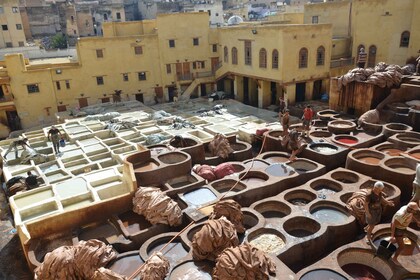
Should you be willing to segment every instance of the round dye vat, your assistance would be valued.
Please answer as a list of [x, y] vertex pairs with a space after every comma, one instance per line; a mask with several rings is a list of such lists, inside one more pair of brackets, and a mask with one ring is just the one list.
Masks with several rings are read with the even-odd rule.
[[358, 143], [358, 141], [352, 138], [339, 138], [335, 140], [337, 141], [344, 144], [348, 145], [352, 145]]
[[[289, 161], [287, 157], [277, 156], [271, 156], [273, 157], [268, 157], [264, 159], [266, 161], [270, 163], [270, 164], [275, 163], [281, 163]], [[420, 157], [420, 154], [419, 155]]]
[[138, 214], [131, 211], [129, 211], [119, 215], [119, 217], [122, 222], [124, 226], [130, 234], [134, 234], [139, 232], [139, 231], [143, 230], [152, 226], [145, 218], [144, 216]]
[[[403, 241], [405, 245], [400, 255], [403, 256], [412, 256], [420, 254], [420, 249], [416, 242], [407, 237], [405, 237], [404, 236]], [[374, 242], [373, 242], [376, 248], [380, 247], [379, 246], [381, 241], [384, 240], [389, 241], [390, 237], [389, 235], [387, 236], [383, 236], [379, 238], [374, 240]], [[396, 243], [393, 245], [396, 246], [398, 249], [398, 244]]]
[[336, 193], [337, 191], [328, 187], [329, 186], [319, 186], [316, 188], [317, 192], [319, 198], [324, 198], [328, 196]]
[[333, 208], [317, 208], [312, 214], [316, 219], [319, 222], [324, 223], [337, 224], [341, 224], [347, 221], [348, 220], [348, 216], [344, 213], [340, 211]]
[[202, 261], [199, 262], [189, 261], [178, 266], [172, 271], [169, 277], [169, 280], [190, 280], [194, 279], [207, 280], [211, 280], [212, 269], [213, 269], [210, 263]]
[[389, 165], [391, 166], [387, 166], [398, 172], [407, 173], [411, 173], [415, 172], [415, 170], [410, 168], [406, 166], [400, 165]]
[[312, 144], [311, 146], [310, 144], [310, 149], [311, 149], [319, 153], [326, 155], [333, 154], [337, 152], [338, 148], [332, 145], [326, 144]]
[[348, 280], [340, 274], [331, 270], [325, 269], [319, 269], [317, 270], [309, 271], [300, 278], [300, 280], [319, 280], [323, 279], [324, 280]]
[[308, 204], [309, 202], [308, 200], [300, 198], [295, 198], [297, 199], [292, 199], [288, 201], [294, 205], [299, 206], [304, 206]]
[[278, 177], [288, 176], [292, 174], [293, 174], [293, 169], [286, 165], [282, 163], [278, 163], [276, 164], [272, 164], [268, 167], [264, 171], [270, 175]]
[[126, 256], [118, 259], [114, 262], [112, 264], [109, 268], [112, 271], [119, 274], [120, 275], [129, 277], [130, 276], [135, 272], [138, 267], [144, 263], [137, 251], [131, 255]]
[[348, 274], [354, 278], [352, 279], [359, 280], [386, 280], [386, 278], [379, 272], [373, 268], [362, 264], [358, 264], [352, 263], [351, 264], [347, 264], [341, 267]]
[[358, 158], [358, 160], [368, 164], [377, 165], [381, 160], [381, 159], [374, 157], [361, 157], [363, 158]]
[[280, 251], [285, 245], [283, 239], [278, 236], [274, 234], [261, 234], [252, 239], [249, 243], [255, 247], [265, 252], [266, 253], [271, 253], [278, 254]]
[[286, 232], [290, 233], [289, 234], [295, 237], [300, 237], [298, 238], [305, 237], [312, 235], [313, 233], [307, 230], [303, 229], [294, 229]]
[[247, 178], [240, 180], [248, 185], [253, 186], [258, 186], [263, 184], [266, 180], [261, 178], [255, 177], [250, 177], [248, 178]]
[[217, 198], [215, 194], [207, 188], [200, 188], [202, 189], [195, 190], [187, 193], [183, 195], [184, 200], [190, 204], [197, 206], [207, 203], [216, 199]]
[[279, 211], [266, 211], [262, 213], [261, 214], [266, 218], [274, 218], [272, 219], [278, 218], [282, 218], [288, 215], [284, 213]]
[[250, 161], [245, 164], [246, 168], [247, 169], [251, 167], [252, 164], [252, 168], [264, 168], [268, 166], [268, 164], [262, 161], [256, 160], [252, 161]]
[[384, 149], [380, 151], [388, 154], [392, 156], [398, 156], [402, 153], [405, 152], [399, 149], [391, 148], [386, 148], [388, 149]]
[[415, 158], [420, 159], [420, 153], [418, 152], [414, 153], [410, 153], [411, 156]]
[[[167, 258], [171, 265], [172, 266], [173, 265], [188, 254], [188, 253], [180, 242], [173, 242], [166, 246], [166, 247], [162, 252], [166, 258]], [[167, 241], [157, 245], [150, 248], [147, 253], [148, 253], [149, 257], [153, 252], [158, 251], [165, 246]]]

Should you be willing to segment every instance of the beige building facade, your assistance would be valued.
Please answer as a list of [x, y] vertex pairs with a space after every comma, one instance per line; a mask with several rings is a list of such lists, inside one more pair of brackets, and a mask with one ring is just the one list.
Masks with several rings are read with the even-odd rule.
[[18, 0], [4, 0], [0, 2], [0, 48], [4, 48], [21, 47], [25, 46], [26, 40], [22, 20], [19, 9]]

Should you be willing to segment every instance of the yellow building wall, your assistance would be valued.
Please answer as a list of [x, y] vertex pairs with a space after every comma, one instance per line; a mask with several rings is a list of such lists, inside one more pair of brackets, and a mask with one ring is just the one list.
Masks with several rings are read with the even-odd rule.
[[269, 21], [274, 22], [282, 22], [288, 24], [303, 24], [304, 22], [304, 13], [277, 13], [279, 14], [269, 16], [268, 19]]
[[129, 36], [133, 36], [147, 34], [157, 34], [156, 25], [156, 20], [142, 20], [144, 21], [126, 22], [104, 22], [102, 26], [103, 30], [103, 37]]
[[[0, 25], [7, 25], [8, 30], [3, 30], [0, 27], [0, 48], [6, 48], [6, 43], [12, 43], [12, 47], [19, 47], [19, 43], [24, 45], [26, 42], [24, 31], [24, 27], [22, 23], [22, 19], [20, 14], [18, 0], [4, 0], [0, 2], [0, 6], [4, 12], [0, 14]], [[17, 30], [17, 24], [21, 24], [21, 30]], [[13, 8], [17, 8], [17, 12], [13, 12]]]
[[311, 4], [305, 4], [304, 9], [304, 24], [311, 24], [313, 16], [318, 16], [318, 24], [329, 23], [333, 24], [332, 31], [333, 36], [336, 37], [349, 36], [349, 34], [350, 1], [344, 1], [330, 2]]
[[[418, 33], [419, 26], [413, 27], [413, 17], [419, 17], [418, 10], [418, 2], [416, 5], [418, 14], [414, 15], [414, 4], [419, 0], [406, 0], [402, 1], [388, 0], [370, 0], [368, 1], [353, 1], [352, 16], [352, 29], [353, 43], [352, 50], [353, 56], [357, 56], [357, 49], [359, 45], [365, 45], [366, 52], [372, 44], [377, 47], [376, 58], [376, 63], [383, 61], [389, 64], [394, 64], [405, 65], [405, 61], [410, 55], [408, 47], [400, 47], [400, 40], [402, 32], [407, 31]], [[411, 37], [409, 43], [418, 45], [420, 43], [414, 43]]]
[[412, 10], [413, 16], [410, 31], [411, 32], [410, 36], [410, 40], [408, 52], [408, 57], [412, 57], [410, 56], [416, 57], [420, 56], [420, 1], [414, 1], [414, 5]]
[[331, 59], [335, 59], [351, 57], [351, 37], [342, 37], [338, 38], [333, 38], [332, 41], [332, 48]]

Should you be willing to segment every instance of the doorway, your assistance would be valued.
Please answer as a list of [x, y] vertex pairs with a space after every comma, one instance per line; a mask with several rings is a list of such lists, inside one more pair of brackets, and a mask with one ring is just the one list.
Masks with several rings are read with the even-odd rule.
[[243, 103], [247, 105], [249, 105], [249, 79], [248, 77], [244, 77], [243, 80], [243, 91], [244, 89], [243, 96]]
[[322, 80], [316, 80], [315, 82], [314, 80], [313, 95], [313, 99], [316, 100], [320, 100], [322, 96]]
[[86, 107], [88, 106], [88, 102], [87, 98], [79, 98], [79, 107], [82, 108]]
[[213, 73], [215, 73], [215, 72], [217, 69], [219, 62], [219, 58], [217, 57], [212, 57], [211, 60], [211, 68]]
[[296, 102], [301, 102], [305, 101], [305, 94], [306, 88], [306, 84], [305, 82], [303, 83], [296, 83], [295, 101]]
[[6, 111], [6, 114], [8, 125], [11, 131], [20, 130], [22, 129], [20, 119], [17, 113], [17, 111]]
[[271, 104], [274, 105], [277, 103], [277, 87], [275, 82], [271, 82], [270, 84], [271, 100]]
[[207, 96], [207, 93], [206, 84], [200, 84], [201, 94], [202, 98], [204, 96]]
[[135, 95], [135, 99], [140, 102], [144, 103], [144, 98], [142, 93], [138, 93], [136, 94]]
[[173, 99], [176, 91], [176, 87], [174, 86], [169, 86], [168, 88], [168, 92], [169, 102], [173, 102]]

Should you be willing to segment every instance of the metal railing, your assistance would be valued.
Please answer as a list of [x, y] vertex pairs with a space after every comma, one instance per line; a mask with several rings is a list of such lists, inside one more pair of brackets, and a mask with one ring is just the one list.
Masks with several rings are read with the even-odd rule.
[[193, 74], [191, 73], [187, 73], [189, 74], [177, 74], [177, 80], [180, 81], [188, 81], [193, 79]]

